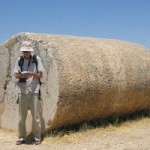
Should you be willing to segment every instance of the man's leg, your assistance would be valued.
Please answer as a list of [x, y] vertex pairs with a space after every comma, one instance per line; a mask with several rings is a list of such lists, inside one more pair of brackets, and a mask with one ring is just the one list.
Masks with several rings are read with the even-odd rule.
[[19, 138], [21, 138], [25, 139], [26, 137], [26, 121], [28, 110], [28, 95], [26, 94], [19, 94], [19, 121], [18, 125], [19, 133]]
[[38, 139], [40, 144], [41, 138], [41, 125], [40, 110], [40, 102], [38, 98], [38, 94], [31, 94], [30, 100], [29, 100], [31, 112], [33, 121], [33, 133], [35, 140], [37, 140], [38, 142]]

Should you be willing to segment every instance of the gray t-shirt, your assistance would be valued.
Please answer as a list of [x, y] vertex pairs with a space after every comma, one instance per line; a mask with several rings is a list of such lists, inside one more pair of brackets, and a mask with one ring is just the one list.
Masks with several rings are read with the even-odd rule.
[[[25, 83], [22, 83], [18, 81], [17, 82], [18, 91], [19, 93], [28, 94], [38, 93], [40, 88], [40, 86], [39, 79], [35, 78], [33, 76], [28, 78], [27, 79]], [[24, 61], [22, 67], [22, 71], [27, 71], [36, 72], [38, 70], [39, 72], [43, 72], [44, 70], [43, 65], [41, 61], [41, 58], [39, 56], [35, 56], [37, 57], [37, 67], [36, 69], [36, 65], [33, 61], [33, 58], [31, 58], [31, 60], [29, 59], [26, 59], [24, 57]], [[21, 68], [18, 66], [18, 62], [20, 58], [21, 57], [19, 57], [16, 63], [14, 71], [15, 74], [21, 72]], [[29, 60], [30, 60], [30, 64], [29, 61]], [[27, 65], [29, 64], [29, 66]]]

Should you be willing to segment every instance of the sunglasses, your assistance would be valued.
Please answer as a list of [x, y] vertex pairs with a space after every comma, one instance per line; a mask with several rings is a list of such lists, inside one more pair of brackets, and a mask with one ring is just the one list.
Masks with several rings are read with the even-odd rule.
[[23, 51], [23, 53], [32, 53], [29, 51]]

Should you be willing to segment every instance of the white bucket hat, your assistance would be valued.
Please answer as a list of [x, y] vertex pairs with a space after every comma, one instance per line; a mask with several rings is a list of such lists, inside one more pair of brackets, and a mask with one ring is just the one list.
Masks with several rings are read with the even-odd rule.
[[22, 44], [22, 48], [21, 46], [20, 51], [30, 51], [30, 52], [35, 50], [32, 48], [32, 45], [30, 41], [24, 41]]

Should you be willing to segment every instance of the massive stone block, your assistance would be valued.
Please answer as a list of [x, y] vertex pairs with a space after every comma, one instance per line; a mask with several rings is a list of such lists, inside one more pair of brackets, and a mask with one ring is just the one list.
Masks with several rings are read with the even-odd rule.
[[[146, 48], [137, 44], [132, 43], [125, 41], [106, 39], [98, 39], [56, 35], [39, 34], [29, 33], [20, 33], [12, 37], [0, 46], [0, 68], [1, 72], [0, 81], [0, 127], [15, 130], [17, 130], [18, 116], [18, 105], [16, 104], [17, 92], [15, 89], [15, 84], [16, 80], [13, 73], [14, 65], [16, 60], [20, 54], [19, 49], [21, 42], [25, 40], [30, 40], [32, 43], [36, 54], [38, 54], [42, 59], [45, 69], [42, 81], [43, 83], [41, 88], [42, 92], [41, 111], [43, 132], [47, 129], [52, 130], [65, 125], [77, 123], [81, 121], [107, 117], [112, 116], [119, 116], [132, 113], [138, 110], [146, 109], [150, 109], [150, 51]], [[27, 123], [27, 127], [30, 131], [31, 121], [31, 116], [29, 112]]]

